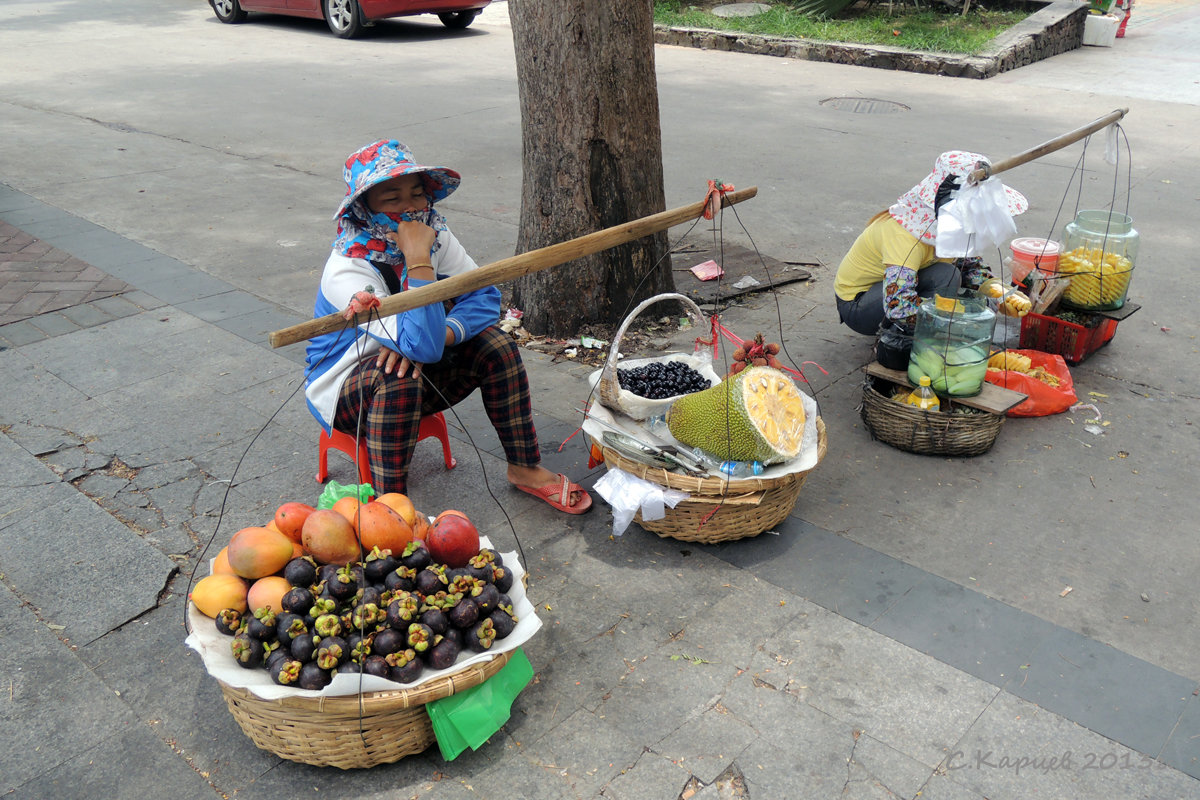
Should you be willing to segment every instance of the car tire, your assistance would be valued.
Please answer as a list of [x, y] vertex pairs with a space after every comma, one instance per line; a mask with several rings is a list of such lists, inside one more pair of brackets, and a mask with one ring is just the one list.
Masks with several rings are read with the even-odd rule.
[[331, 31], [340, 38], [350, 39], [359, 36], [364, 28], [362, 17], [362, 12], [357, 0], [324, 0], [324, 10], [327, 23]]
[[247, 12], [242, 9], [238, 0], [209, 0], [211, 5], [217, 18], [224, 23], [233, 24], [240, 23], [246, 20], [247, 16]]
[[439, 13], [438, 17], [442, 24], [448, 28], [455, 29], [464, 29], [468, 27], [481, 12], [477, 9], [475, 10], [467, 10], [455, 12]]

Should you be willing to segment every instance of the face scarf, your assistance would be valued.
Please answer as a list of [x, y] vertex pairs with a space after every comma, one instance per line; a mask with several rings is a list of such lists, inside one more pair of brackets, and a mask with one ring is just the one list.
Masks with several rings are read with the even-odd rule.
[[[333, 250], [343, 256], [368, 260], [377, 266], [390, 265], [402, 284], [406, 285], [406, 269], [404, 255], [387, 234], [397, 232], [399, 221], [416, 221], [431, 226], [437, 234], [448, 229], [445, 218], [431, 206], [423, 210], [401, 214], [372, 212], [366, 207], [365, 199], [357, 198], [346, 210], [339, 219], [337, 235], [333, 243]], [[441, 248], [441, 240], [436, 238], [430, 256]]]

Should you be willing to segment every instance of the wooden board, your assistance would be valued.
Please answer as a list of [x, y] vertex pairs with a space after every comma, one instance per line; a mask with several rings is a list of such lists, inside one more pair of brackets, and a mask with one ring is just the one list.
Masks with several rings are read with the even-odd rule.
[[[995, 385], [985, 381], [981, 393], [973, 397], [950, 397], [953, 402], [990, 413], [1003, 414], [1027, 399], [1027, 395]], [[889, 369], [876, 362], [872, 362], [864, 368], [868, 375], [884, 379], [905, 387], [915, 388], [908, 379], [906, 372]]]

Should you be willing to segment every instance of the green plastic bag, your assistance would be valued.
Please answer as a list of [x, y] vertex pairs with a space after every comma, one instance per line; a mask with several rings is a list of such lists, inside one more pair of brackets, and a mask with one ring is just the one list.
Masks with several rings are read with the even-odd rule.
[[355, 485], [342, 485], [331, 479], [325, 487], [318, 500], [316, 508], [321, 509], [330, 509], [336, 501], [345, 497], [357, 497], [361, 503], [366, 503], [376, 494], [371, 484], [367, 483]]
[[510, 719], [512, 702], [533, 677], [532, 666], [522, 649], [518, 648], [513, 651], [509, 662], [498, 672], [483, 683], [471, 688], [425, 704], [443, 759], [451, 762], [468, 747], [475, 751]]

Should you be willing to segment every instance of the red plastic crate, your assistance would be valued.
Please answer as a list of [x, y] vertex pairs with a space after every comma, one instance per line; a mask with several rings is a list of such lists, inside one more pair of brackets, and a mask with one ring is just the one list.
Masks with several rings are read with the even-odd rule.
[[1029, 312], [1022, 320], [1020, 335], [1020, 348], [1060, 355], [1070, 364], [1080, 363], [1114, 337], [1118, 320], [1102, 318], [1099, 324], [1091, 328], [1054, 317]]

